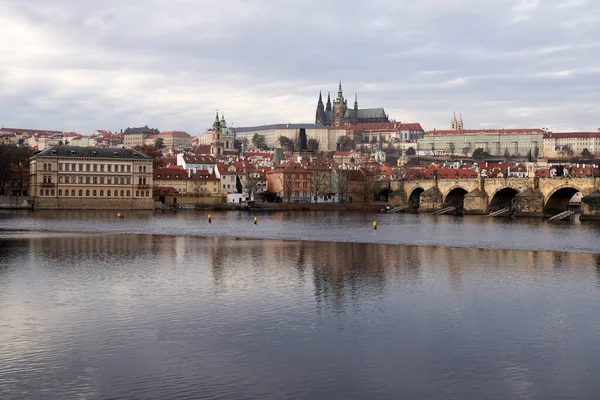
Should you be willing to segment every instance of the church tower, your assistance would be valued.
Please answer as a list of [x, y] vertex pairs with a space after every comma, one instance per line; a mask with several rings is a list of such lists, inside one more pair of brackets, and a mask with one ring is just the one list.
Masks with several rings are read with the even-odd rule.
[[458, 124], [455, 113], [454, 114], [451, 121], [451, 130], [458, 130]]
[[333, 103], [332, 118], [332, 122], [333, 126], [341, 126], [345, 124], [345, 119], [344, 121], [345, 114], [347, 110], [347, 100], [344, 99], [342, 89], [342, 85], [340, 80], [340, 82], [338, 91], [338, 95]]
[[330, 92], [328, 92], [328, 95], [326, 107], [326, 112], [331, 112], [332, 110], [332, 105], [331, 101]]
[[325, 125], [326, 121], [324, 103], [323, 105], [322, 95], [320, 91], [317, 107], [316, 112], [315, 124], [320, 125]]
[[460, 114], [459, 117], [457, 125], [458, 130], [462, 131], [463, 130], [464, 130], [463, 120], [462, 118], [462, 114]]
[[215, 120], [213, 124], [212, 135], [211, 154], [215, 156], [219, 156], [223, 154], [223, 143], [221, 135], [222, 135], [222, 127], [221, 122], [219, 119], [219, 114], [217, 109]]

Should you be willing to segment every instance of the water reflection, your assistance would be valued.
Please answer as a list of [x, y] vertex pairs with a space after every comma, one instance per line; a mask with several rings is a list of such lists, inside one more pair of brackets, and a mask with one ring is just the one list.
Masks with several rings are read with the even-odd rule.
[[0, 398], [149, 398], [256, 398], [343, 399], [362, 398], [558, 398], [592, 398], [600, 388], [593, 371], [600, 356], [600, 292], [600, 256], [587, 254], [348, 243], [242, 239], [126, 234], [46, 235], [3, 232], [0, 245]]

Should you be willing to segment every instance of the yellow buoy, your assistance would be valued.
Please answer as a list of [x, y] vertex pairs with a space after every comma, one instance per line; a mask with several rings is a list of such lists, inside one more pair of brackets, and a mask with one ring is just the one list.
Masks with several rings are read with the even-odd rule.
[[208, 222], [211, 223], [211, 214], [208, 214]]
[[254, 223], [256, 226], [258, 219], [257, 217], [254, 217]]
[[374, 230], [377, 230], [377, 222], [375, 221], [373, 221], [373, 226]]

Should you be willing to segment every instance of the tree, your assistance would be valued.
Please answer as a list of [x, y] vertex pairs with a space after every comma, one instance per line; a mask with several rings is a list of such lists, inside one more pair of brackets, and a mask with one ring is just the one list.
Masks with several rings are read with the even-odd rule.
[[582, 158], [588, 160], [593, 159], [594, 157], [594, 155], [586, 148], [584, 148], [582, 152]]
[[362, 173], [360, 185], [364, 201], [366, 202], [374, 200], [375, 195], [375, 184], [377, 177], [379, 174], [379, 165], [373, 165], [362, 169]]
[[317, 152], [319, 149], [319, 144], [318, 140], [312, 138], [308, 140], [307, 145], [307, 150], [311, 152]]
[[566, 156], [571, 157], [574, 153], [570, 145], [564, 145], [561, 149], [561, 154], [563, 157]]
[[293, 194], [298, 173], [294, 173], [284, 170], [281, 175], [280, 179], [282, 180], [282, 184], [284, 199], [289, 203], [291, 202], [291, 198]]
[[275, 202], [278, 196], [277, 197], [277, 193], [269, 191], [265, 191], [258, 194], [264, 198], [266, 202]]
[[279, 143], [281, 147], [289, 150], [292, 151], [294, 150], [294, 144], [293, 140], [292, 140], [286, 136], [280, 136], [279, 139]]
[[241, 194], [243, 192], [243, 188], [239, 176], [236, 175], [236, 189], [238, 194]]
[[329, 169], [325, 167], [318, 167], [313, 169], [310, 180], [311, 188], [311, 194], [315, 202], [317, 204], [319, 195], [326, 194], [328, 191], [328, 184], [330, 181], [331, 173]]
[[528, 162], [533, 162], [533, 157], [531, 149], [528, 152], [527, 156], [528, 160]]
[[452, 142], [451, 141], [448, 145], [449, 150], [452, 156], [453, 154], [454, 156], [455, 148], [455, 144]]
[[347, 151], [354, 150], [356, 147], [354, 140], [353, 140], [347, 136], [340, 136], [337, 141], [337, 149], [341, 151]]
[[504, 152], [504, 158], [507, 160], [509, 160], [511, 157], [510, 153], [507, 147]]
[[482, 149], [483, 148], [476, 148], [472, 155], [473, 159], [476, 159], [481, 160], [486, 158], [490, 156], [490, 154]]
[[59, 140], [57, 144], [59, 146], [63, 146], [64, 144], [63, 140]]
[[332, 187], [336, 192], [338, 196], [339, 203], [344, 203], [347, 201], [349, 178], [349, 171], [338, 167], [332, 170]]
[[416, 154], [416, 152], [414, 148], [413, 147], [409, 147], [406, 151], [406, 155], [409, 156], [415, 156]]
[[254, 146], [258, 149], [262, 149], [266, 148], [266, 145], [265, 138], [263, 135], [256, 133], [255, 133], [252, 138], [252, 142]]
[[246, 149], [248, 148], [248, 144], [249, 142], [247, 137], [245, 137], [241, 139], [234, 139], [234, 149], [241, 150], [242, 148]]
[[23, 187], [25, 179], [28, 173], [29, 165], [29, 160], [33, 153], [33, 151], [28, 147], [19, 147], [15, 145], [8, 145], [0, 144], [0, 195], [5, 195], [5, 187], [11, 180], [11, 175], [15, 176], [12, 180], [18, 182], [18, 194], [23, 195]]
[[164, 143], [164, 139], [162, 138], [157, 138], [155, 142], [155, 148], [157, 149], [161, 149], [166, 147], [166, 145]]
[[141, 146], [135, 146], [133, 149], [152, 158], [153, 160], [153, 168], [157, 168], [161, 166], [162, 164], [162, 153], [160, 150], [156, 149], [154, 145], [143, 145]]
[[469, 155], [470, 151], [470, 148], [468, 147], [463, 147], [462, 152], [462, 153], [465, 157]]

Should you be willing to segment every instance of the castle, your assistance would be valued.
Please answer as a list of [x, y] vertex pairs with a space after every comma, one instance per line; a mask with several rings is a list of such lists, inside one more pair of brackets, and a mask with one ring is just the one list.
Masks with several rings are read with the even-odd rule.
[[322, 95], [320, 91], [316, 112], [315, 124], [327, 126], [336, 126], [353, 125], [367, 123], [371, 123], [390, 122], [383, 108], [363, 109], [358, 109], [357, 93], [355, 96], [354, 107], [350, 110], [347, 105], [347, 100], [343, 95], [341, 82], [340, 82], [336, 99], [332, 103], [329, 93], [326, 106], [323, 104]]

